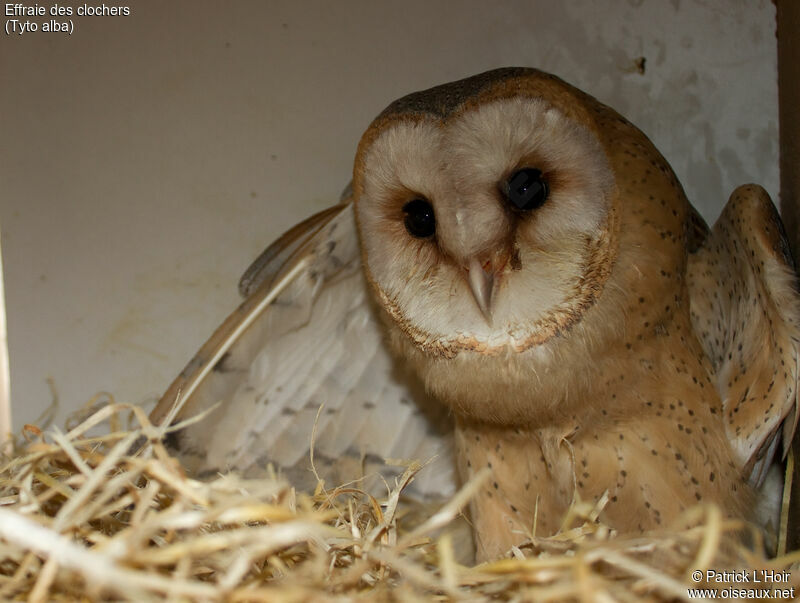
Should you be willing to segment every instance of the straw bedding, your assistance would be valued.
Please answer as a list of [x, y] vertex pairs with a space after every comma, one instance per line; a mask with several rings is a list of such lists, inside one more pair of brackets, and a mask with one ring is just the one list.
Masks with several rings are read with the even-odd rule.
[[[297, 492], [278, 475], [248, 481], [231, 473], [207, 482], [192, 481], [161, 443], [165, 429], [150, 424], [142, 408], [110, 401], [66, 433], [27, 425], [0, 473], [0, 600], [87, 600], [294, 601], [338, 599], [385, 600], [680, 600], [689, 598], [693, 571], [732, 568], [788, 570], [800, 560], [797, 553], [768, 561], [756, 531], [726, 519], [713, 507], [692, 508], [673, 529], [644, 537], [618, 536], [597, 520], [601, 505], [575, 504], [558, 536], [532, 539], [501, 560], [477, 566], [458, 562], [466, 557], [461, 514], [479, 483], [469, 483], [452, 499], [433, 506], [404, 499], [402, 490], [423, 466], [410, 461], [402, 477], [387, 484], [384, 496], [374, 497], [360, 490], [358, 482], [337, 487], [319, 482], [315, 492]], [[780, 587], [798, 586], [793, 572]]]

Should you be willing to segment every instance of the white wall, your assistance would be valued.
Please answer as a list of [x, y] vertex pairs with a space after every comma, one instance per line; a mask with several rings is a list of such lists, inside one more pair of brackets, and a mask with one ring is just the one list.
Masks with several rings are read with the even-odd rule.
[[[555, 73], [618, 109], [643, 129], [670, 160], [695, 204], [713, 221], [735, 184], [759, 181], [775, 196], [778, 187], [777, 88], [774, 6], [768, 0], [488, 1], [331, 2], [171, 0], [167, 2], [122, 0], [132, 9], [129, 17], [74, 17], [74, 34], [39, 33], [0, 37], [0, 102], [3, 142], [0, 146], [0, 216], [7, 295], [15, 427], [34, 420], [51, 400], [44, 378], [53, 376], [63, 406], [58, 421], [101, 389], [135, 403], [157, 396], [238, 301], [235, 288], [239, 274], [265, 245], [299, 219], [334, 202], [350, 175], [352, 158], [361, 132], [388, 102], [406, 93], [505, 64], [535, 66]], [[646, 57], [644, 74], [637, 73], [635, 59]]]

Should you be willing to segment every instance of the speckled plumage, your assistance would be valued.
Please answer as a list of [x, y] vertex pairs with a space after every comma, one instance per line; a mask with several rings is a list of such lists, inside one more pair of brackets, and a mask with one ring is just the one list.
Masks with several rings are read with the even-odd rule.
[[[224, 400], [213, 421], [189, 426], [172, 439], [199, 473], [237, 468], [253, 472], [274, 460], [291, 475], [306, 477], [308, 438], [320, 402], [328, 406], [319, 423], [318, 470], [329, 479], [343, 478], [341, 458], [366, 459], [375, 468], [383, 457], [440, 457], [415, 485], [421, 494], [453, 491], [448, 459], [454, 434], [455, 460], [462, 481], [488, 466], [492, 477], [470, 505], [479, 558], [498, 556], [530, 535], [554, 534], [572, 500], [594, 501], [608, 493], [603, 519], [621, 531], [644, 531], [669, 523], [685, 508], [702, 501], [718, 502], [729, 515], [749, 518], [767, 468], [795, 431], [797, 396], [798, 293], [780, 222], [766, 192], [754, 185], [737, 188], [716, 226], [710, 231], [687, 200], [669, 165], [644, 134], [608, 107], [558, 79], [535, 70], [517, 68], [490, 72], [405, 97], [391, 104], [364, 133], [355, 160], [352, 199], [301, 224], [269, 248], [243, 278], [243, 291], [250, 297], [212, 337], [163, 398], [153, 417], [161, 421], [180, 396], [179, 419]], [[540, 169], [550, 194], [542, 206], [526, 214], [509, 209], [500, 193], [502, 183], [518, 168]], [[404, 204], [423, 196], [435, 211], [436, 233], [427, 239], [411, 236], [404, 225]], [[476, 291], [475, 266], [489, 274], [490, 289]], [[379, 321], [395, 358], [380, 344]], [[405, 369], [425, 384], [426, 395]], [[449, 423], [436, 409], [449, 408]]]

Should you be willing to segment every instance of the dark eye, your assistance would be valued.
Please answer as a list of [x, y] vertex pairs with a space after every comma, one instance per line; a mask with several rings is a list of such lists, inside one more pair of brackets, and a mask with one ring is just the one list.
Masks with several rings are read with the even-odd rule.
[[430, 202], [423, 198], [417, 198], [405, 204], [403, 208], [405, 215], [404, 223], [407, 230], [412, 236], [419, 238], [427, 238], [431, 236], [435, 233], [435, 218], [433, 208]]
[[549, 191], [547, 184], [542, 178], [542, 172], [535, 168], [523, 168], [511, 174], [507, 181], [501, 184], [501, 190], [512, 208], [523, 211], [529, 211], [541, 207], [547, 198]]

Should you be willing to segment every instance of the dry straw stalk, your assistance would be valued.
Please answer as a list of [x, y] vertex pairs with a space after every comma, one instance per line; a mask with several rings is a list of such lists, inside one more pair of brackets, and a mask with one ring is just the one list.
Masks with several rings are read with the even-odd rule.
[[[619, 537], [597, 520], [597, 505], [575, 504], [561, 532], [552, 538], [531, 538], [503, 559], [475, 567], [458, 562], [466, 557], [461, 514], [485, 475], [466, 485], [451, 499], [433, 507], [403, 498], [403, 489], [423, 467], [413, 462], [379, 499], [359, 489], [358, 483], [328, 490], [320, 481], [315, 492], [297, 492], [278, 475], [250, 481], [229, 473], [206, 483], [190, 479], [161, 443], [166, 430], [150, 423], [141, 408], [111, 401], [66, 433], [26, 426], [23, 439], [0, 472], [0, 600], [65, 600], [294, 601], [337, 599], [390, 600], [628, 601], [689, 599], [693, 570], [734, 568], [786, 570], [800, 561], [797, 553], [770, 560], [762, 554], [758, 535], [741, 524], [724, 519], [715, 507], [692, 508], [673, 529], [646, 536]], [[751, 547], [743, 546], [741, 534], [750, 535]], [[784, 588], [798, 586], [793, 575]], [[126, 416], [133, 425], [122, 428]]]

